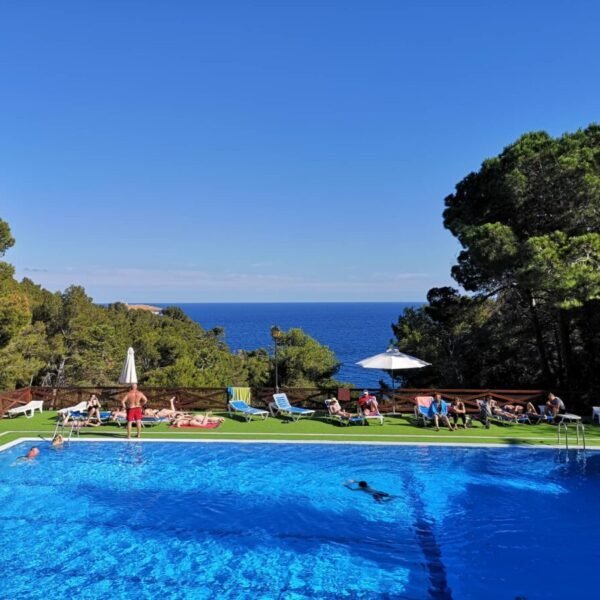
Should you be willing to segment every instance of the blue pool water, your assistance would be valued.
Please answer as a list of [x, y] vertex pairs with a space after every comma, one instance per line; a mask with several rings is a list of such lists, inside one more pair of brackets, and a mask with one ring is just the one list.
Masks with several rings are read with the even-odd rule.
[[[600, 495], [600, 454], [580, 455], [547, 450], [383, 446], [203, 443], [87, 443], [55, 451], [42, 444], [42, 454], [32, 462], [15, 462], [31, 444], [23, 444], [0, 453], [0, 598], [262, 598], [266, 599], [345, 598], [535, 599], [588, 597], [597, 587], [596, 569], [600, 559], [600, 521], [597, 502]], [[371, 485], [398, 496], [392, 503], [378, 505], [366, 494], [352, 492], [339, 485], [347, 478], [365, 478]]]

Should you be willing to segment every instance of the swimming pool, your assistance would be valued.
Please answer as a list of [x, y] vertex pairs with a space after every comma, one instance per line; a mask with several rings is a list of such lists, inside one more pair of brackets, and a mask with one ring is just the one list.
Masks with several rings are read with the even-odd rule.
[[[15, 462], [31, 445], [31, 441], [0, 452], [0, 598], [39, 598], [74, 597], [83, 598], [404, 598], [579, 598], [598, 587], [595, 568], [600, 558], [600, 453], [568, 454], [554, 450], [308, 444], [138, 443], [79, 442], [57, 451], [41, 443], [42, 455], [30, 462]], [[377, 504], [366, 494], [350, 492], [339, 484], [348, 478], [365, 479], [373, 486], [398, 496], [388, 504]]]

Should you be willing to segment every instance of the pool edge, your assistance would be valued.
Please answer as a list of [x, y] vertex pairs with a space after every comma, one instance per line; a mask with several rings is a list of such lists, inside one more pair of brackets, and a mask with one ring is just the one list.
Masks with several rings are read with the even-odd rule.
[[[439, 442], [371, 441], [347, 440], [318, 440], [268, 439], [264, 440], [256, 439], [247, 440], [239, 439], [212, 438], [192, 439], [134, 438], [130, 439], [122, 438], [90, 438], [85, 439], [73, 438], [66, 443], [188, 443], [224, 443], [247, 444], [268, 444], [345, 445], [400, 446], [435, 447], [496, 448], [516, 448], [562, 450], [566, 450], [564, 445], [551, 444], [547, 445], [492, 443], [451, 442]], [[26, 441], [35, 442], [49, 442], [49, 440], [33, 437], [23, 436], [0, 445], [0, 453]], [[587, 446], [585, 450], [594, 451], [600, 451], [600, 446]], [[570, 447], [569, 450], [584, 450], [580, 447]]]

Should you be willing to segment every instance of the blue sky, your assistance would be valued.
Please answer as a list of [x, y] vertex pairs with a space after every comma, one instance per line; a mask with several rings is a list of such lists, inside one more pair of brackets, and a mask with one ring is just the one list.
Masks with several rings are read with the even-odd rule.
[[595, 2], [435, 2], [323, 1], [269, 2], [57, 1], [1, 3], [0, 17], [0, 216], [10, 223], [18, 244], [5, 256], [24, 275], [54, 290], [80, 282], [97, 301], [421, 301], [430, 287], [446, 284], [459, 246], [442, 226], [443, 200], [457, 182], [524, 132], [543, 129], [555, 135], [598, 121], [600, 8]]

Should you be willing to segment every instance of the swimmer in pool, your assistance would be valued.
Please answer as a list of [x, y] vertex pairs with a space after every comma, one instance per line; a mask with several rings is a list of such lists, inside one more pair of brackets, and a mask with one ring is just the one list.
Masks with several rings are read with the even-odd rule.
[[352, 491], [359, 491], [367, 493], [372, 496], [375, 501], [379, 503], [384, 502], [392, 501], [395, 497], [387, 493], [371, 488], [366, 481], [361, 481], [349, 480], [341, 484]]
[[30, 460], [36, 458], [40, 453], [40, 449], [34, 446], [35, 447], [30, 448], [26, 455], [18, 457], [17, 461]]
[[51, 446], [55, 448], [59, 447], [63, 447], [64, 442], [64, 438], [62, 434], [58, 434], [52, 439], [51, 444]]

